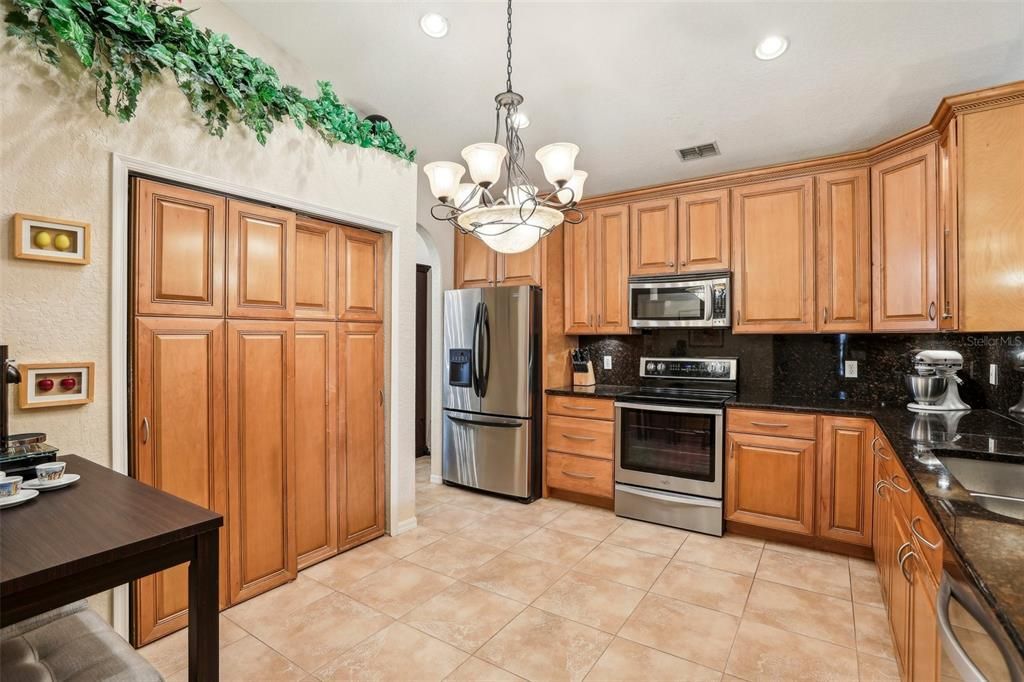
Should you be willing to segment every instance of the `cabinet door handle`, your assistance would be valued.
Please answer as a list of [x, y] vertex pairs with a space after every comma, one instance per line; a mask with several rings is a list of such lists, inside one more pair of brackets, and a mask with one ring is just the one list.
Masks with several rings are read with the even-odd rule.
[[896, 478], [903, 478], [897, 474], [893, 474], [890, 478], [891, 483], [899, 492], [904, 493], [909, 493], [911, 489], [909, 486], [905, 488], [896, 483]]
[[827, 323], [828, 321], [828, 308], [826, 305], [823, 309], [823, 324]]
[[913, 534], [923, 543], [928, 547], [932, 549], [938, 549], [941, 544], [937, 542], [933, 543], [926, 539], [918, 529], [916, 525], [922, 521], [921, 517], [914, 517], [910, 524], [910, 528]]
[[751, 424], [755, 426], [765, 427], [772, 428], [787, 428], [790, 426], [788, 424], [780, 423], [774, 423], [755, 421], [751, 421]]
[[916, 558], [917, 556], [915, 552], [911, 550], [904, 555], [899, 561], [899, 568], [905, 579], [909, 584], [913, 584], [913, 578], [907, 571], [905, 567], [905, 561], [912, 556]]
[[563, 433], [561, 437], [572, 440], [585, 441], [595, 441], [597, 437], [589, 437]]
[[380, 401], [380, 405], [383, 406], [384, 404], [384, 393], [383, 388], [379, 390]]
[[570, 409], [580, 411], [585, 411], [589, 412], [596, 411], [596, 408], [592, 407], [581, 406], [569, 405], [567, 404], [562, 406], [566, 409]]
[[142, 424], [142, 444], [147, 444], [149, 440], [150, 436], [150, 426], [149, 422], [148, 417], [143, 417]]
[[930, 320], [935, 320], [936, 316], [936, 304], [933, 300], [929, 306], [929, 312], [928, 312]]
[[912, 543], [908, 541], [904, 543], [897, 549], [896, 556], [897, 560], [901, 562], [902, 560], [902, 552], [912, 546]]
[[598, 313], [598, 325], [599, 327], [602, 323], [602, 317], [601, 313]]
[[877, 482], [875, 486], [875, 492], [880, 498], [883, 497], [882, 492], [885, 486], [891, 487], [891, 483], [883, 479]]
[[562, 473], [567, 476], [574, 478], [591, 480], [597, 477], [594, 475], [568, 471], [563, 470]]
[[884, 454], [884, 448], [882, 447], [880, 438], [876, 436], [872, 442], [872, 450], [875, 455], [880, 458], [887, 461], [892, 459], [890, 456]]

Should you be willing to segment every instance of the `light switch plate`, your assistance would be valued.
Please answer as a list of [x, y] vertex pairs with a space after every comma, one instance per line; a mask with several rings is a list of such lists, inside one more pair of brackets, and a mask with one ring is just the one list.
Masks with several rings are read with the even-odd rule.
[[612, 369], [612, 356], [608, 355], [603, 355], [603, 367], [606, 371]]
[[989, 366], [989, 383], [994, 386], [998, 385], [998, 365], [992, 362]]
[[846, 378], [858, 378], [858, 362], [855, 360], [846, 360], [845, 363], [845, 369], [844, 373]]

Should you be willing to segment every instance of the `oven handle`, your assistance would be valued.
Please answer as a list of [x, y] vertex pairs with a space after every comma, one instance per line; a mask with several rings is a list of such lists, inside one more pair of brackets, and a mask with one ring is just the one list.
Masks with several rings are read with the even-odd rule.
[[625, 408], [649, 411], [675, 413], [702, 414], [722, 416], [724, 412], [721, 408], [717, 409], [709, 408], [678, 407], [652, 404], [620, 402], [614, 402], [615, 408]]
[[649, 489], [632, 486], [628, 486], [621, 484], [617, 484], [616, 489], [633, 494], [661, 501], [676, 503], [684, 503], [698, 506], [717, 507], [721, 506], [721, 501], [705, 499], [687, 495], [670, 495], [662, 493]]

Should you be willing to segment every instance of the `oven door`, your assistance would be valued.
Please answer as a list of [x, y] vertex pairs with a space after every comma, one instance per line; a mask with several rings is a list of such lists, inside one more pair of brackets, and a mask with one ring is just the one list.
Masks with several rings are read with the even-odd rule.
[[722, 409], [680, 407], [623, 402], [616, 402], [616, 482], [722, 500], [723, 482], [722, 460], [723, 442], [723, 413]]
[[637, 328], [664, 327], [712, 327], [712, 301], [711, 282], [707, 280], [702, 281], [668, 282], [631, 282], [629, 286], [630, 302], [630, 326]]

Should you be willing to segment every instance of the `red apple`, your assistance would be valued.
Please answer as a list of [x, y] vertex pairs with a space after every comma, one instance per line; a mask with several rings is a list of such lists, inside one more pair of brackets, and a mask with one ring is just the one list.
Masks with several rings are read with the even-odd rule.
[[75, 388], [77, 384], [76, 378], [71, 377], [66, 377], [60, 380], [60, 385], [62, 389], [69, 391]]
[[38, 389], [42, 392], [47, 392], [53, 389], [54, 385], [54, 380], [47, 378], [38, 380], [37, 385]]

